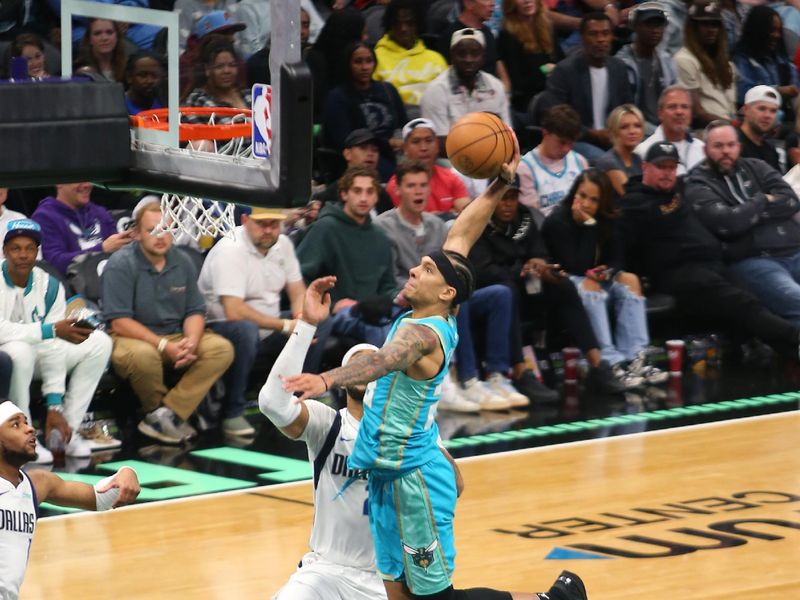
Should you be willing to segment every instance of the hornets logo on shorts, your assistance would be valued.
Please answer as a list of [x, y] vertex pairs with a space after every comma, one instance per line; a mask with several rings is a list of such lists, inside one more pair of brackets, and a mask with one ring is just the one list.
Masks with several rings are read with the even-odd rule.
[[426, 571], [430, 565], [434, 562], [435, 558], [434, 552], [438, 546], [438, 539], [432, 542], [429, 546], [415, 549], [403, 543], [403, 549], [407, 554], [411, 555], [414, 565], [421, 568]]

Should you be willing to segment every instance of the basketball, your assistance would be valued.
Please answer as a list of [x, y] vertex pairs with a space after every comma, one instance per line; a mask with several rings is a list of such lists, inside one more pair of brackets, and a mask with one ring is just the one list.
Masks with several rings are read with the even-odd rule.
[[497, 176], [503, 163], [510, 161], [513, 155], [514, 143], [512, 132], [500, 118], [488, 112], [472, 112], [459, 119], [451, 128], [446, 139], [446, 149], [448, 157], [454, 167], [465, 176], [476, 179], [492, 178]]

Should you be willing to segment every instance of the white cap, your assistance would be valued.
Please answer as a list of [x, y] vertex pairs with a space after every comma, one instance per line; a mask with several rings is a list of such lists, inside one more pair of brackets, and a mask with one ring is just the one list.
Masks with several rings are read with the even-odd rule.
[[161, 196], [153, 194], [149, 194], [142, 197], [139, 201], [134, 208], [132, 212], [131, 218], [135, 221], [143, 208], [151, 204], [161, 204]]
[[403, 128], [402, 133], [402, 139], [405, 141], [408, 136], [410, 135], [413, 130], [419, 127], [428, 128], [435, 132], [436, 132], [435, 126], [433, 122], [429, 119], [420, 117], [420, 118], [413, 119], [406, 124]]
[[456, 31], [451, 35], [450, 48], [454, 47], [455, 45], [464, 40], [473, 40], [480, 44], [484, 49], [486, 46], [486, 40], [484, 34], [480, 29], [469, 28], [465, 28]]
[[10, 401], [5, 401], [0, 404], [0, 424], [1, 424], [18, 414], [24, 414], [22, 410], [18, 408], [15, 404]]
[[775, 90], [774, 88], [766, 85], [757, 85], [747, 91], [744, 98], [744, 103], [745, 105], [761, 101], [770, 103], [775, 106], [780, 107], [782, 100], [780, 93]]
[[376, 346], [371, 344], [365, 343], [360, 343], [350, 348], [344, 356], [341, 365], [345, 367], [352, 357], [356, 354], [363, 351], [377, 351], [380, 349]]

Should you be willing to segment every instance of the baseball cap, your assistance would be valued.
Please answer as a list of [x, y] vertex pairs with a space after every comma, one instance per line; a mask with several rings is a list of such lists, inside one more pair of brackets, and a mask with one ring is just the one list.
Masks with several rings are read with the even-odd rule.
[[666, 142], [656, 142], [649, 148], [643, 161], [654, 164], [666, 160], [671, 160], [680, 163], [680, 158], [677, 148], [672, 143]]
[[688, 10], [688, 15], [692, 20], [699, 21], [722, 21], [721, 9], [719, 4], [714, 0], [694, 0]]
[[195, 25], [193, 33], [199, 38], [211, 33], [231, 33], [240, 31], [246, 29], [246, 24], [234, 21], [230, 19], [226, 11], [218, 10], [210, 12], [198, 19]]
[[15, 237], [26, 236], [32, 238], [39, 246], [41, 243], [42, 237], [40, 224], [30, 219], [17, 219], [9, 222], [7, 226], [7, 231], [5, 236], [4, 243], [8, 242]]
[[744, 100], [745, 105], [752, 103], [761, 101], [770, 103], [775, 106], [780, 107], [782, 99], [780, 93], [770, 86], [764, 85], [757, 85], [748, 90], [745, 95]]
[[486, 46], [486, 40], [482, 30], [471, 28], [465, 28], [456, 31], [452, 34], [450, 44], [450, 49], [460, 42], [466, 40], [473, 40], [480, 44], [484, 49]]
[[271, 208], [255, 206], [244, 208], [243, 213], [248, 215], [250, 219], [259, 220], [283, 220], [287, 218], [286, 212], [279, 208]]
[[413, 130], [419, 127], [427, 128], [431, 129], [435, 134], [436, 130], [435, 126], [431, 120], [424, 118], [417, 118], [410, 121], [403, 127], [402, 132], [402, 137], [404, 142]]
[[375, 133], [368, 129], [364, 128], [360, 128], [354, 130], [348, 134], [344, 141], [343, 148], [350, 148], [364, 144], [368, 142], [372, 142], [379, 146], [381, 141]]
[[659, 20], [665, 23], [669, 20], [665, 7], [660, 2], [648, 1], [637, 5], [631, 12], [629, 16], [629, 21], [632, 26], [641, 23], [651, 20]]

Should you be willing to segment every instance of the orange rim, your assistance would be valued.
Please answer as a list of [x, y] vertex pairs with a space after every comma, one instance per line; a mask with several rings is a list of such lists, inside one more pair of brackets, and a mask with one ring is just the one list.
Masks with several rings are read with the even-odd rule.
[[[194, 116], [208, 118], [214, 115], [220, 118], [230, 118], [238, 116], [245, 116], [249, 121], [242, 123], [217, 124], [199, 123], [188, 123], [180, 122], [179, 127], [179, 142], [202, 140], [230, 140], [228, 139], [250, 137], [252, 132], [250, 120], [252, 115], [251, 110], [247, 109], [219, 107], [179, 107], [181, 118]], [[131, 125], [134, 127], [167, 131], [169, 127], [169, 110], [165, 108], [143, 111], [130, 117]]]

